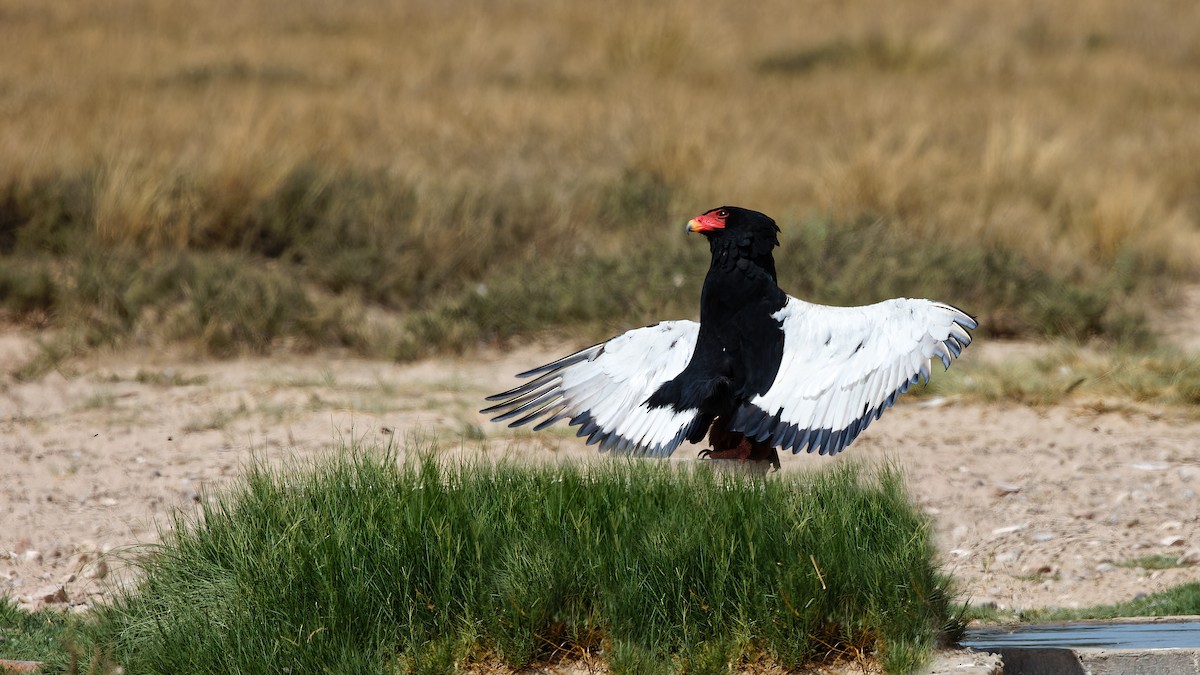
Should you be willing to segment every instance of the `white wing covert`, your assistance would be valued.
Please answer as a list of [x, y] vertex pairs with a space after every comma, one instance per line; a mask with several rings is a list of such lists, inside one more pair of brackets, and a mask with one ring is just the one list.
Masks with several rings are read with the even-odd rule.
[[836, 307], [813, 304], [790, 297], [784, 307], [773, 316], [781, 322], [784, 335], [784, 353], [771, 389], [738, 408], [730, 427], [757, 441], [770, 440], [771, 445], [798, 453], [802, 449], [833, 455], [844, 448], [913, 384], [929, 379], [932, 359], [937, 357], [946, 368], [972, 340], [968, 330], [978, 327], [974, 319], [955, 307], [927, 300], [900, 298], [860, 307]]
[[491, 421], [511, 420], [510, 428], [537, 421], [535, 432], [562, 420], [579, 427], [576, 436], [587, 437], [588, 445], [600, 443], [600, 450], [639, 455], [667, 456], [681, 444], [697, 421], [697, 410], [676, 411], [671, 407], [650, 408], [645, 402], [657, 389], [683, 371], [692, 356], [700, 325], [691, 321], [670, 321], [632, 330], [604, 342], [518, 375], [535, 379], [486, 399], [499, 402], [481, 412], [498, 413]]

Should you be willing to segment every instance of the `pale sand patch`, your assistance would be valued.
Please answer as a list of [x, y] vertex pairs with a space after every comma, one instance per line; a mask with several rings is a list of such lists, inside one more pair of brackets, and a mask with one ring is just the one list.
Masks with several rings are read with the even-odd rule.
[[[0, 387], [0, 521], [0, 590], [34, 606], [42, 589], [65, 582], [69, 602], [83, 606], [102, 597], [93, 553], [156, 540], [158, 527], [173, 508], [192, 505], [203, 491], [228, 483], [254, 455], [270, 462], [326, 458], [342, 437], [374, 443], [420, 434], [456, 456], [597, 459], [597, 455], [566, 431], [516, 434], [478, 413], [483, 396], [513, 385], [512, 374], [568, 352], [577, 346], [557, 344], [401, 365], [318, 354], [218, 361], [135, 353], [90, 357], [34, 382], [5, 381]], [[1068, 405], [1041, 410], [1019, 406], [912, 400], [889, 411], [839, 457], [785, 456], [784, 471], [807, 470], [845, 461], [891, 461], [904, 470], [916, 502], [933, 517], [941, 556], [968, 598], [1014, 608], [1077, 606], [1120, 601], [1200, 578], [1200, 567], [1145, 571], [1119, 565], [1152, 554], [1177, 555], [1200, 544], [1200, 455], [1197, 451], [1200, 423], [1170, 412], [1092, 412], [1098, 406]], [[1003, 358], [1010, 348], [972, 350], [966, 357]], [[689, 462], [699, 447], [684, 446], [675, 456]], [[20, 352], [20, 342], [9, 337], [6, 347]]]

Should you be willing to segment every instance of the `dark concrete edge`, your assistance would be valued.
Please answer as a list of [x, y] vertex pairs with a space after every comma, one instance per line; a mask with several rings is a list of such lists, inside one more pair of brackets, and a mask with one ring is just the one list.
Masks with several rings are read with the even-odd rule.
[[1095, 648], [1080, 648], [1073, 650], [1085, 671], [1094, 675], [1125, 675], [1135, 673], [1154, 673], [1158, 675], [1189, 675], [1200, 674], [1200, 648], [1117, 649]]
[[1200, 675], [1200, 648], [1113, 649], [1109, 648], [1001, 648], [988, 651], [1002, 657], [1004, 675], [1130, 675], [1148, 673], [1159, 675]]

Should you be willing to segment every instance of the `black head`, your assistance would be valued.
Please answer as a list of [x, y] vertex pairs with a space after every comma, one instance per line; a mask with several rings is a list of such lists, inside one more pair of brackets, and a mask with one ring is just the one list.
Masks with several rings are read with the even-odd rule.
[[687, 226], [687, 232], [699, 232], [712, 241], [720, 240], [731, 241], [740, 247], [749, 248], [753, 256], [768, 254], [779, 243], [778, 236], [779, 229], [774, 220], [760, 212], [733, 206], [723, 206], [708, 211], [690, 221]]

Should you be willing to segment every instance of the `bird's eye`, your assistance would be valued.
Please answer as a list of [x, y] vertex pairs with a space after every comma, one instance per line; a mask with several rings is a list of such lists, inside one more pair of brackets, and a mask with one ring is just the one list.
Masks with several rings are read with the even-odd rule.
[[726, 210], [722, 209], [723, 210], [718, 210], [716, 214], [718, 218], [725, 218], [728, 216], [728, 212]]

